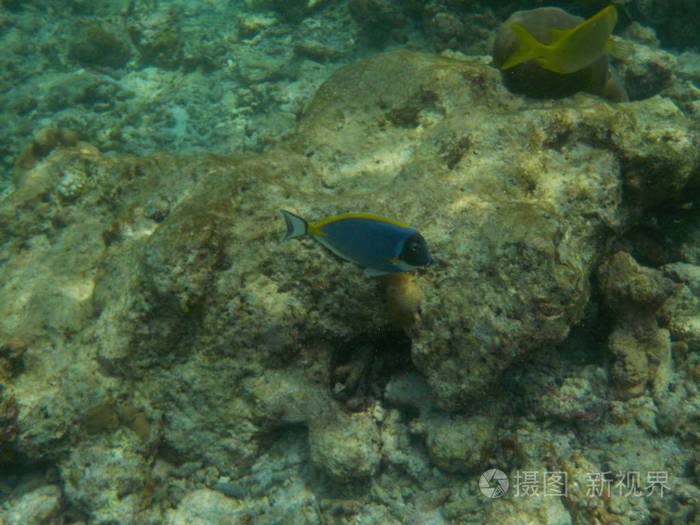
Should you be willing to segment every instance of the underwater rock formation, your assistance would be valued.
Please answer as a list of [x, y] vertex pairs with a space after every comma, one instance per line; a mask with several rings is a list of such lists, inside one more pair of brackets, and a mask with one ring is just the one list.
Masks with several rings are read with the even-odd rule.
[[[26, 168], [17, 191], [0, 204], [1, 261], [0, 341], [6, 353], [0, 401], [0, 418], [12, 432], [0, 432], [0, 448], [19, 458], [56, 463], [66, 499], [87, 516], [108, 521], [124, 511], [137, 523], [158, 523], [162, 516], [157, 505], [149, 506], [158, 461], [193, 467], [181, 476], [196, 483], [170, 486], [174, 494], [152, 496], [183, 503], [167, 513], [173, 523], [181, 523], [211, 498], [219, 509], [285, 513], [268, 501], [255, 508], [239, 502], [243, 495], [265, 499], [269, 480], [304, 462], [280, 466], [266, 463], [271, 444], [298, 437], [308, 445], [297, 457], [309, 457], [317, 474], [332, 483], [366, 483], [380, 494], [382, 465], [418, 481], [436, 464], [449, 476], [476, 471], [488, 462], [505, 432], [520, 465], [545, 465], [547, 454], [512, 422], [500, 429], [489, 415], [468, 412], [502, 391], [501, 373], [563, 340], [582, 317], [591, 292], [590, 278], [613, 237], [653, 206], [700, 184], [698, 137], [676, 106], [664, 97], [616, 106], [594, 97], [544, 102], [526, 101], [503, 88], [498, 70], [480, 64], [407, 51], [394, 51], [342, 68], [324, 84], [306, 110], [295, 136], [262, 154], [236, 158], [172, 156], [108, 158], [81, 144], [59, 146]], [[399, 218], [421, 229], [434, 254], [435, 264], [417, 273], [421, 314], [411, 305], [410, 359], [429, 384], [411, 434], [425, 441], [425, 451], [413, 444], [399, 407], [383, 408], [381, 383], [361, 410], [351, 413], [330, 394], [333, 353], [360, 335], [371, 341], [385, 331], [395, 314], [386, 309], [381, 283], [308, 240], [280, 244], [279, 207], [315, 218], [347, 211], [367, 211]], [[466, 490], [441, 494], [440, 475], [406, 516], [428, 516], [440, 505], [451, 519], [464, 521], [475, 505]], [[379, 523], [398, 523], [387, 509], [328, 500], [321, 511], [334, 516], [371, 516]], [[683, 333], [681, 299], [667, 305], [668, 326], [654, 331], [668, 356], [669, 334]], [[573, 379], [553, 394], [560, 398], [573, 391], [584, 408], [597, 406], [598, 398]], [[654, 399], [664, 402], [665, 367], [650, 369], [648, 365], [637, 374], [651, 380]], [[97, 479], [116, 477], [118, 484], [102, 494], [75, 473], [86, 469]], [[540, 411], [543, 417], [571, 420], [577, 406]], [[613, 379], [623, 388], [638, 388], [622, 362]], [[559, 517], [566, 511], [558, 500], [537, 512]], [[316, 509], [318, 497], [299, 489], [305, 508]], [[625, 342], [609, 344], [616, 357], [627, 359]], [[694, 423], [686, 409], [679, 424], [692, 432]], [[465, 432], [438, 432], [454, 423]], [[505, 506], [490, 510], [494, 517], [508, 514]], [[467, 431], [477, 433], [471, 445], [462, 438]], [[220, 486], [225, 498], [202, 488]], [[75, 188], [68, 174], [83, 174]]]

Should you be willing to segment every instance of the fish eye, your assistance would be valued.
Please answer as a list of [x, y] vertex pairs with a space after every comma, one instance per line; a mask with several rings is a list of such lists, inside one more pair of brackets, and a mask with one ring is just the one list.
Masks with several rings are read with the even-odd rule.
[[421, 235], [416, 232], [407, 239], [406, 240], [400, 255], [400, 259], [409, 264], [415, 266], [421, 266], [429, 263], [430, 258], [425, 241]]

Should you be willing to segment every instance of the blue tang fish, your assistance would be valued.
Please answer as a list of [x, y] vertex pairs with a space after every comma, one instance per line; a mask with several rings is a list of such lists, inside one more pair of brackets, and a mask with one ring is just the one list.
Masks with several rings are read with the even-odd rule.
[[291, 239], [309, 235], [338, 256], [365, 268], [364, 273], [368, 276], [376, 276], [413, 270], [432, 263], [432, 259], [426, 242], [422, 235], [408, 225], [392, 219], [372, 214], [352, 213], [334, 216], [311, 223], [296, 215], [284, 210], [279, 211], [286, 224], [287, 231], [282, 240]]

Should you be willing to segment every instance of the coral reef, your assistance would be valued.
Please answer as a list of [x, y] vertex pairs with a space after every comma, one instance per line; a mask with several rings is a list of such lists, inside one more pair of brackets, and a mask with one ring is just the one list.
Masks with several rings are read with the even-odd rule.
[[[493, 463], [507, 469], [543, 469], [552, 456], [565, 458], [580, 447], [565, 426], [529, 435], [516, 402], [498, 393], [515, 369], [524, 383], [537, 373], [519, 364], [564, 341], [574, 325], [585, 318], [591, 295], [590, 279], [613, 238], [650, 208], [698, 184], [698, 138], [674, 104], [660, 97], [615, 108], [595, 98], [543, 104], [528, 103], [503, 89], [497, 70], [476, 63], [399, 50], [341, 69], [324, 84], [306, 111], [294, 138], [260, 155], [237, 158], [191, 157], [105, 158], [88, 145], [59, 144], [24, 170], [15, 193], [0, 206], [5, 231], [1, 326], [5, 335], [3, 417], [13, 431], [1, 435], [8, 458], [26, 457], [57, 464], [62, 493], [74, 511], [96, 519], [150, 523], [164, 518], [153, 501], [174, 501], [166, 517], [174, 524], [197, 512], [200, 499], [243, 516], [283, 510], [261, 502], [259, 484], [276, 467], [263, 463], [269, 442], [297, 448], [300, 460], [283, 468], [293, 480], [280, 499], [301, 497], [297, 513], [374, 518], [386, 523], [388, 508], [409, 519], [463, 520], [483, 510], [466, 489], [469, 480]], [[669, 266], [662, 272], [641, 267], [621, 251], [606, 258], [596, 273], [600, 297], [614, 322], [602, 350], [613, 360], [609, 372], [589, 361], [572, 368], [556, 384], [528, 389], [530, 417], [577, 427], [589, 440], [618, 438], [621, 424], [646, 444], [645, 432], [664, 432], [673, 453], [697, 432], [691, 415], [693, 387], [671, 388], [696, 366], [690, 350], [697, 342], [694, 266]], [[307, 242], [277, 245], [281, 224], [269, 220], [280, 206], [311, 216], [327, 216], [371, 195], [372, 211], [405, 217], [428, 237], [437, 261], [409, 282], [389, 283], [389, 309], [382, 296], [382, 281], [369, 279]], [[305, 481], [309, 467], [329, 485], [372, 482], [371, 506], [339, 508]], [[551, 520], [566, 513], [561, 506], [516, 505], [509, 499], [491, 511], [494, 517], [537, 512]], [[574, 524], [612, 511], [607, 501], [592, 507], [583, 501], [572, 515]], [[662, 455], [651, 455], [647, 466], [674, 472], [673, 491], [683, 482], [683, 471]], [[400, 503], [390, 486], [418, 482], [416, 504]], [[602, 470], [607, 447], [592, 446], [588, 462]], [[156, 487], [177, 476], [192, 482], [171, 493]], [[381, 336], [393, 319], [409, 336]], [[598, 438], [585, 425], [593, 420], [606, 429]], [[109, 491], [89, 479], [112, 479]], [[675, 416], [655, 418], [655, 405]], [[638, 468], [619, 457], [619, 469]], [[559, 468], [578, 476], [562, 459]], [[154, 473], [153, 460], [166, 462]], [[436, 495], [451, 486], [451, 497]]]
[[113, 67], [117, 68], [122, 67], [127, 63], [130, 58], [130, 49], [128, 43], [102, 27], [90, 26], [85, 31], [83, 36], [75, 40], [70, 46], [67, 53], [68, 58], [79, 62], [81, 65]]
[[[54, 149], [58, 147], [64, 147], [77, 145], [78, 139], [78, 135], [74, 132], [70, 130], [47, 128], [38, 132], [33, 141], [29, 143], [19, 156], [15, 165], [16, 169], [20, 174], [34, 166], [40, 159], [44, 157]], [[17, 184], [21, 186], [22, 182]]]
[[[495, 30], [514, 10], [534, 7], [531, 2], [479, 2], [382, 0], [339, 2], [307, 0], [283, 2], [272, 0], [224, 3], [175, 1], [166, 3], [114, 0], [97, 4], [83, 0], [75, 0], [65, 6], [44, 0], [7, 2], [1, 19], [0, 52], [0, 105], [5, 126], [0, 131], [0, 190], [9, 183], [11, 166], [26, 144], [28, 136], [45, 127], [73, 129], [102, 151], [143, 155], [162, 150], [191, 154], [257, 152], [292, 132], [302, 108], [317, 88], [338, 67], [377, 50], [407, 45], [411, 48], [483, 56], [490, 54]], [[647, 46], [634, 51], [629, 68], [626, 60], [616, 61], [633, 99], [655, 95], [661, 90], [675, 90], [688, 108], [696, 107], [697, 94], [680, 78], [669, 77], [671, 56], [659, 51], [655, 27], [664, 38], [684, 39], [668, 33], [669, 22], [680, 15], [676, 4], [648, 0], [623, 3], [620, 26], [625, 36]], [[601, 2], [561, 2], [554, 2], [572, 13], [587, 17]], [[692, 43], [685, 43], [679, 49], [693, 56]], [[692, 17], [682, 17], [682, 24], [692, 25]]]
[[[200, 523], [389, 524], [540, 523], [555, 524], [692, 522], [700, 513], [699, 465], [700, 221], [696, 204], [700, 180], [698, 78], [693, 50], [678, 58], [658, 48], [651, 28], [626, 26], [635, 53], [618, 64], [635, 101], [616, 105], [586, 93], [559, 100], [534, 100], [509, 92], [487, 55], [488, 39], [515, 3], [361, 1], [346, 3], [250, 1], [234, 8], [221, 2], [192, 27], [198, 4], [72, 2], [65, 13], [48, 1], [3, 2], [2, 27], [2, 95], [11, 111], [0, 152], [13, 176], [0, 204], [0, 523]], [[279, 207], [317, 218], [357, 210], [399, 216], [422, 231], [436, 262], [414, 273], [373, 280], [307, 240], [280, 245]], [[498, 499], [479, 489], [480, 474], [491, 467], [506, 472], [511, 487]], [[56, 16], [31, 46], [18, 40], [16, 31], [29, 29], [39, 10]], [[399, 43], [445, 51], [442, 55], [395, 49], [352, 62], [372, 47]], [[121, 42], [110, 59], [90, 45], [111, 37]], [[74, 17], [85, 17], [105, 35], [76, 31]], [[566, 476], [567, 494], [544, 495]], [[363, 26], [364, 39], [340, 29]], [[216, 153], [249, 152], [231, 157], [198, 153], [208, 149]], [[384, 40], [367, 39], [380, 27]]]
[[[0, 133], [0, 191], [6, 189], [12, 165], [32, 135], [42, 128], [73, 129], [103, 152], [146, 154], [161, 150], [178, 151], [183, 154], [208, 152], [226, 154], [259, 150], [290, 132], [304, 103], [335, 68], [359, 55], [351, 37], [349, 12], [316, 1], [228, 3], [112, 1], [96, 4], [82, 0], [63, 3], [34, 0], [20, 3], [5, 2], [0, 21], [0, 67], [0, 103], [4, 125]], [[179, 127], [181, 115], [188, 115], [185, 128]]]

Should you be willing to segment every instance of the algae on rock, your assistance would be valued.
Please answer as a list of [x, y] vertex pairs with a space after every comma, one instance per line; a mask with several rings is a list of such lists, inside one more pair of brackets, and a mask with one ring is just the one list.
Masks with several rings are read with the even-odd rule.
[[[380, 444], [403, 435], [403, 423], [392, 415], [383, 429], [380, 399], [351, 416], [329, 395], [330, 367], [334, 350], [356, 336], [382, 333], [389, 321], [379, 284], [310, 241], [280, 244], [276, 209], [287, 208], [302, 216], [322, 217], [348, 211], [365, 211], [396, 217], [420, 228], [435, 255], [435, 264], [416, 275], [423, 292], [422, 314], [410, 329], [412, 363], [427, 379], [433, 400], [442, 409], [464, 413], [502, 389], [501, 373], [525, 358], [560, 343], [583, 314], [591, 292], [590, 278], [609, 241], [660, 199], [678, 196], [690, 184], [698, 185], [698, 139], [676, 107], [664, 100], [612, 106], [594, 97], [535, 103], [507, 93], [497, 71], [484, 65], [407, 51], [383, 53], [341, 69], [326, 82], [309, 105], [294, 137], [262, 154], [231, 159], [207, 157], [104, 158], [79, 146], [58, 148], [40, 160], [15, 194], [0, 204], [4, 242], [1, 246], [0, 335], [27, 339], [18, 375], [6, 381], [13, 408], [2, 413], [16, 431], [0, 437], [14, 452], [37, 461], [57, 461], [70, 501], [95, 518], [112, 516], [114, 511], [91, 488], [73, 479], [82, 449], [94, 457], [95, 472], [110, 469], [114, 436], [120, 436], [120, 451], [137, 470], [122, 482], [145, 490], [150, 463], [160, 449], [174, 463], [203, 462], [202, 482], [245, 475], [282, 428], [308, 428], [309, 456], [328, 478], [354, 481], [371, 478], [379, 494], [383, 453], [396, 471], [426, 472], [425, 455], [413, 461]], [[140, 408], [155, 430], [147, 434], [116, 418], [100, 433], [91, 425], [90, 444], [77, 422], [112, 398]], [[485, 432], [473, 457], [464, 459], [451, 475], [479, 468], [488, 458], [493, 420], [457, 416], [460, 425]], [[443, 468], [467, 449], [457, 436], [433, 434], [428, 449]], [[86, 168], [85, 183], [72, 199], [60, 198], [60, 174], [79, 159]], [[451, 515], [466, 516], [479, 505], [456, 490]], [[217, 507], [236, 510], [240, 503], [219, 498]], [[187, 518], [185, 508], [168, 512], [173, 522]], [[390, 513], [371, 504], [355, 513]], [[159, 519], [151, 510], [142, 510], [142, 523]], [[144, 499], [134, 498], [128, 510], [137, 514]], [[564, 508], [555, 504], [542, 513], [560, 516]], [[188, 498], [202, 502], [212, 494], [196, 491]]]

